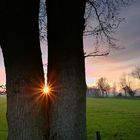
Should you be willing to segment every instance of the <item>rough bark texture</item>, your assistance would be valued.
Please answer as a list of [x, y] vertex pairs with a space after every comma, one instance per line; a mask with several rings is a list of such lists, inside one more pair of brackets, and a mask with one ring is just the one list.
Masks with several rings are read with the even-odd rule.
[[85, 4], [85, 0], [72, 0], [68, 1], [60, 0], [46, 0], [47, 7], [48, 23], [48, 84], [51, 86], [52, 90], [50, 94], [50, 133], [49, 140], [86, 140], [86, 91], [84, 62], [83, 43], [84, 16]]
[[46, 122], [44, 117], [45, 115], [44, 111], [45, 111], [43, 104], [44, 99], [42, 99], [41, 94], [41, 86], [43, 86], [44, 82], [43, 66], [42, 65], [41, 54], [39, 41], [38, 18], [39, 0], [20, 0], [22, 1], [14, 0], [12, 1], [8, 0], [6, 1], [4, 0], [2, 4], [2, 8], [0, 12], [0, 43], [2, 47], [6, 72], [6, 77], [7, 99], [7, 110], [8, 132], [8, 140], [45, 140], [46, 127], [45, 129]]

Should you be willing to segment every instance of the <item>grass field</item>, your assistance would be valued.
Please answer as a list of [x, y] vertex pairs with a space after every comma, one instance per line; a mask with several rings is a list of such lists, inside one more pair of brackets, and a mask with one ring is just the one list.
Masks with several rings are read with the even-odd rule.
[[88, 140], [95, 140], [95, 133], [96, 131], [100, 131], [102, 138], [102, 140], [140, 140], [140, 100], [136, 99], [126, 99], [106, 98], [98, 99], [88, 98], [87, 101], [87, 122], [88, 136]]
[[4, 96], [0, 96], [0, 140], [6, 140], [7, 136], [6, 138], [7, 134], [7, 128], [6, 117], [5, 113], [6, 115], [6, 97]]
[[[103, 140], [140, 140], [140, 100], [138, 99], [125, 99], [105, 98], [94, 98], [96, 99], [91, 98], [87, 98], [87, 126], [88, 140], [96, 140], [95, 135], [96, 131], [100, 131], [102, 139]], [[0, 97], [0, 140], [6, 140], [7, 130], [7, 126], [5, 117], [6, 107], [6, 101], [5, 97]]]

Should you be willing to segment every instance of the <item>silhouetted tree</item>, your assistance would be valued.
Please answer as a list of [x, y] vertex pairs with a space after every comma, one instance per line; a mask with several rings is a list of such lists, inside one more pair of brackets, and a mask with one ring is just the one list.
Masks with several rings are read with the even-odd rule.
[[101, 77], [101, 78], [97, 80], [97, 87], [100, 89], [101, 93], [101, 94], [103, 97], [108, 95], [108, 92], [110, 88], [110, 86], [106, 78]]
[[53, 90], [50, 94], [50, 96], [54, 94], [56, 97], [55, 102], [51, 101], [50, 110], [50, 116], [51, 120], [50, 125], [50, 139], [61, 140], [86, 140], [86, 93], [85, 72], [85, 68], [83, 46], [83, 36], [84, 24], [85, 0], [73, 0], [69, 1], [57, 0], [51, 1], [53, 0], [47, 0], [46, 2], [47, 4], [48, 28], [48, 83]]
[[[101, 56], [108, 55], [111, 49], [113, 48], [118, 49], [123, 48], [116, 45], [116, 40], [114, 36], [114, 34], [118, 28], [121, 22], [122, 22], [126, 19], [119, 17], [119, 10], [123, 7], [125, 7], [129, 5], [133, 0], [117, 0], [119, 1], [113, 0], [97, 0], [99, 1], [91, 0], [86, 0], [85, 17], [84, 15], [85, 21], [85, 28], [84, 33], [83, 31], [84, 36], [93, 36], [93, 39], [95, 39], [97, 44], [103, 44], [101, 45], [96, 45], [95, 50], [89, 53], [85, 52], [85, 57]], [[40, 11], [40, 21], [41, 37], [42, 39], [46, 38], [46, 31], [47, 33], [46, 26], [46, 18], [44, 2], [46, 0], [41, 0], [41, 7], [42, 7]], [[106, 49], [100, 49], [99, 46], [102, 46]]]
[[[132, 81], [129, 80], [129, 77], [128, 78], [126, 74], [123, 74], [120, 80], [120, 85], [122, 89], [124, 90], [125, 96], [127, 96], [127, 94], [131, 96], [134, 96], [136, 93], [138, 89], [134, 89], [134, 87], [132, 87]], [[128, 76], [129, 76], [129, 75]]]
[[[53, 89], [49, 96], [55, 96], [56, 100], [52, 102], [50, 98], [50, 135], [50, 139], [55, 139], [60, 140], [64, 139], [69, 140], [79, 140], [77, 139], [85, 140], [86, 138], [86, 95], [85, 72], [85, 68], [84, 59], [85, 55], [83, 51], [83, 31], [85, 35], [91, 34], [100, 37], [100, 40], [104, 36], [109, 45], [115, 47], [115, 46], [112, 40], [114, 40], [111, 34], [118, 26], [122, 19], [118, 18], [118, 11], [121, 6], [127, 5], [126, 0], [116, 2], [116, 0], [101, 0], [97, 1], [91, 0], [73, 0], [69, 1], [57, 0], [46, 0], [47, 17], [48, 27], [47, 25], [48, 37], [48, 85]], [[90, 20], [96, 19], [97, 23], [97, 27], [94, 28], [94, 30], [89, 30]], [[94, 53], [90, 55], [94, 56], [98, 54], [98, 49], [96, 49]], [[84, 15], [85, 11], [86, 6], [86, 15]], [[86, 25], [86, 30], [84, 29]], [[93, 23], [96, 25], [96, 22]]]
[[130, 85], [130, 81], [129, 84], [126, 79], [126, 74], [123, 74], [121, 78], [120, 79], [120, 86], [123, 91], [124, 89], [125, 96], [127, 96], [127, 88], [126, 90], [127, 85]]
[[134, 67], [136, 68], [132, 71], [131, 75], [135, 78], [140, 80], [140, 67]]
[[116, 91], [117, 87], [115, 81], [113, 84], [112, 90], [113, 89], [112, 91], [114, 96], [116, 96]]
[[46, 9], [45, 0], [40, 0], [40, 4], [39, 15], [39, 23], [40, 37], [40, 42], [41, 40], [43, 44], [45, 40], [46, 43], [47, 39], [47, 16]]
[[134, 95], [135, 97], [136, 91], [139, 89], [134, 90], [129, 86], [127, 86], [125, 87], [128, 94], [133, 97]]
[[2, 48], [6, 73], [6, 79], [7, 101], [7, 109], [8, 133], [8, 140], [44, 140], [46, 132], [46, 123], [44, 114], [45, 109], [44, 104], [42, 97], [42, 87], [44, 84], [44, 78], [43, 67], [41, 57], [41, 53], [39, 39], [38, 19], [39, 7], [39, 0], [23, 0], [19, 1], [17, 0], [9, 1], [1, 0], [0, 3], [0, 44]]
[[0, 94], [3, 94], [1, 95], [6, 94], [6, 86], [4, 85], [0, 85]]

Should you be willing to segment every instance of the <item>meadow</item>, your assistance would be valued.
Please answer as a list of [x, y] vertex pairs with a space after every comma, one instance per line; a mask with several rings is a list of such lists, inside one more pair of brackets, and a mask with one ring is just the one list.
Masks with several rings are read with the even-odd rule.
[[4, 96], [0, 96], [0, 140], [6, 140], [7, 138], [7, 128], [6, 115], [6, 97]]
[[[103, 98], [87, 98], [87, 129], [88, 139], [86, 140], [96, 140], [96, 134], [95, 136], [96, 131], [100, 131], [102, 140], [140, 140], [140, 99], [131, 99]], [[0, 96], [0, 140], [6, 140], [7, 130], [7, 126], [5, 114], [6, 112], [6, 98], [2, 96]]]
[[100, 131], [102, 140], [140, 140], [140, 100], [138, 99], [131, 99], [103, 98], [98, 98], [92, 99], [94, 98], [87, 98], [87, 126], [88, 140], [95, 140], [95, 133], [96, 131]]

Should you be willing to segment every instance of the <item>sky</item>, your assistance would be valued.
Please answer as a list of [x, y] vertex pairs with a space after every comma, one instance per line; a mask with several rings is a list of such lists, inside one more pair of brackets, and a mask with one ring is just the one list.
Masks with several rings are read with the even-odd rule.
[[[113, 82], [118, 82], [123, 73], [130, 73], [135, 67], [136, 66], [140, 66], [140, 1], [138, 0], [130, 6], [126, 8], [123, 8], [120, 12], [120, 16], [125, 18], [125, 20], [120, 26], [115, 36], [116, 36], [118, 46], [123, 47], [124, 47], [124, 49], [118, 50], [112, 50], [108, 56], [100, 57], [86, 58], [86, 77], [87, 85], [91, 86], [95, 84], [95, 80], [100, 78], [101, 77], [106, 77], [111, 84], [115, 83]], [[94, 49], [94, 42], [89, 38], [84, 40], [85, 47], [85, 51], [88, 52], [92, 52]]]
[[0, 47], [0, 85], [5, 83], [5, 78], [6, 80], [5, 73], [4, 62], [2, 52]]
[[[120, 12], [120, 16], [125, 18], [125, 20], [120, 26], [118, 30], [115, 35], [118, 41], [117, 42], [118, 45], [125, 48], [126, 49], [118, 50], [112, 50], [108, 56], [98, 57], [88, 58], [87, 57], [85, 61], [86, 71], [86, 81], [88, 86], [90, 86], [94, 85], [96, 80], [101, 77], [106, 77], [110, 83], [117, 82], [118, 82], [120, 78], [123, 73], [130, 73], [135, 66], [140, 66], [140, 0], [135, 0], [135, 3], [126, 8], [123, 8]], [[89, 37], [88, 38], [84, 38], [84, 51], [86, 52], [90, 52], [94, 51], [95, 44], [93, 40]], [[5, 73], [2, 53], [0, 48], [0, 84], [6, 83], [5, 82]], [[42, 52], [43, 63], [47, 63], [47, 45], [43, 45], [41, 46]]]

